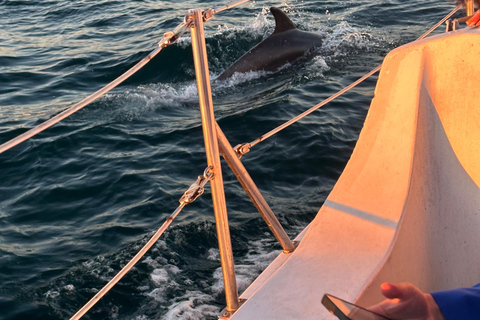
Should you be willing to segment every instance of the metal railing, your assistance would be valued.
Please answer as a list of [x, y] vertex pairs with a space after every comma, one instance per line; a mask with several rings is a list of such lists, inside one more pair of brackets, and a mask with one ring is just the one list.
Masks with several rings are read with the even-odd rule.
[[474, 13], [475, 9], [474, 4], [474, 0], [467, 0], [465, 4], [466, 10], [466, 15], [468, 16], [472, 16]]
[[[225, 317], [229, 316], [239, 307], [238, 296], [231, 246], [231, 241], [229, 235], [228, 222], [219, 155], [219, 150], [233, 171], [271, 230], [282, 246], [286, 253], [294, 251], [295, 247], [285, 232], [241, 162], [240, 158], [246, 149], [250, 150], [251, 147], [284, 129], [362, 82], [381, 69], [381, 65], [339, 92], [303, 113], [252, 142], [232, 148], [230, 144], [215, 120], [213, 106], [207, 58], [203, 22], [213, 17], [211, 10], [204, 11], [197, 10], [191, 12], [188, 19], [193, 20], [187, 23], [191, 28], [194, 59], [205, 144], [207, 156], [207, 163], [213, 167], [213, 171], [216, 178], [211, 181], [213, 201], [216, 221], [220, 255], [222, 266], [227, 306]], [[461, 6], [457, 7], [418, 39], [422, 39], [451, 17], [455, 13], [459, 10]]]
[[226, 310], [228, 314], [235, 312], [239, 306], [238, 295], [229, 227], [221, 167], [214, 112], [207, 58], [206, 46], [203, 23], [204, 19], [203, 10], [196, 10], [190, 16], [194, 22], [191, 28], [191, 34], [194, 60], [203, 131], [207, 160], [208, 165], [212, 165], [215, 178], [211, 182], [211, 190], [215, 217], [221, 264], [222, 266], [226, 300], [227, 305]]
[[213, 178], [213, 172], [211, 172], [212, 167], [208, 166], [205, 170], [203, 176], [199, 176], [195, 182], [188, 188], [179, 200], [179, 205], [175, 211], [170, 215], [162, 225], [148, 241], [126, 265], [100, 290], [80, 309], [69, 319], [71, 320], [78, 320], [87, 312], [107, 293], [121, 280], [159, 239], [186, 205], [191, 203], [196, 200], [199, 196], [203, 194], [206, 183]]

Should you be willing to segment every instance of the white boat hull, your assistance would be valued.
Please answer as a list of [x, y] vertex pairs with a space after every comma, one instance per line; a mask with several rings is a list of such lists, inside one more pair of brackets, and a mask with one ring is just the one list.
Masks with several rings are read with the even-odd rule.
[[379, 285], [385, 281], [409, 281], [427, 291], [474, 285], [480, 281], [480, 162], [480, 89], [477, 78], [480, 74], [480, 33], [478, 29], [468, 28], [405, 45], [391, 52], [385, 59], [371, 106], [355, 149], [344, 171], [294, 253], [280, 255], [241, 296], [246, 301], [231, 319], [329, 319], [333, 318], [320, 303], [324, 293], [330, 293], [363, 305], [370, 305], [381, 300]]

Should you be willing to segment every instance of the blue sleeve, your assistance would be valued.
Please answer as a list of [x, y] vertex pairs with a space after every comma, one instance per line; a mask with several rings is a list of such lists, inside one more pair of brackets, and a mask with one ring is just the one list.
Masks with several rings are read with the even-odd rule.
[[476, 320], [480, 319], [480, 284], [477, 285], [471, 288], [462, 288], [430, 293], [439, 307], [446, 320]]

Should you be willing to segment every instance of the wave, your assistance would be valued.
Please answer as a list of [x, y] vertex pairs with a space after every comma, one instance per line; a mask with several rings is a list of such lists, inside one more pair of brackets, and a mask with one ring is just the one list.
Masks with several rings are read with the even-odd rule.
[[[284, 81], [305, 82], [324, 79], [326, 73], [331, 71], [335, 72], [344, 62], [361, 53], [385, 47], [384, 39], [377, 39], [366, 29], [357, 28], [344, 21], [330, 27], [324, 27], [315, 31], [325, 36], [324, 45], [317, 50], [315, 56], [298, 68], [293, 68], [290, 64], [286, 64], [276, 72], [256, 71], [235, 74], [230, 78], [223, 81], [215, 81], [219, 74], [247, 50], [269, 35], [273, 26], [272, 22], [268, 20], [265, 9], [254, 18], [253, 23], [243, 27], [232, 27], [221, 26], [217, 32], [209, 35], [207, 39], [209, 54], [212, 84], [212, 95], [221, 103], [227, 103], [226, 96], [235, 100], [235, 96], [244, 97], [246, 91], [251, 91], [253, 85], [258, 93], [267, 92], [271, 87], [271, 83], [266, 83], [265, 79], [275, 80], [278, 84]], [[167, 51], [149, 68], [161, 71], [154, 75], [150, 70], [150, 75], [146, 73], [140, 74], [141, 82], [147, 83], [134, 86], [130, 83], [128, 89], [123, 89], [121, 93], [110, 94], [89, 109], [102, 109], [102, 117], [107, 121], [134, 121], [155, 110], [160, 110], [170, 112], [180, 107], [183, 112], [194, 106], [198, 106], [198, 94], [194, 77], [193, 62], [190, 66], [185, 62], [175, 62], [164, 66], [165, 61], [174, 61], [180, 57], [186, 58], [190, 53], [191, 47], [190, 38], [182, 37], [174, 49]], [[164, 74], [169, 74], [166, 78], [160, 79]], [[98, 113], [94, 112], [94, 117], [98, 119]]]
[[[3, 297], [3, 318], [63, 319], [72, 315], [136, 253], [155, 224], [162, 223], [166, 208], [177, 201], [183, 189], [205, 166], [190, 37], [186, 35], [176, 44], [164, 50], [141, 71], [117, 89], [25, 145], [30, 148], [5, 164], [1, 221], [3, 230], [21, 230], [5, 234], [9, 242], [3, 274], [5, 287], [9, 294]], [[378, 30], [333, 18], [321, 8], [308, 12], [303, 4], [282, 6], [301, 29], [322, 34], [327, 39], [314, 58], [298, 66], [287, 65], [276, 72], [253, 72], [237, 75], [225, 81], [215, 81], [216, 77], [246, 51], [270, 34], [275, 26], [267, 8], [248, 7], [222, 17], [207, 23], [206, 38], [217, 119], [228, 137], [237, 142], [249, 141], [340, 86], [339, 75], [352, 60], [365, 58], [365, 53], [382, 51], [390, 45]], [[22, 132], [33, 123], [24, 120], [34, 117], [44, 118], [53, 112], [50, 108], [60, 109], [112, 80], [147, 54], [146, 44], [154, 46], [162, 32], [178, 23], [178, 19], [161, 17], [159, 9], [176, 18], [176, 8], [159, 8], [156, 1], [125, 18], [120, 11], [111, 17], [91, 16], [85, 10], [73, 23], [77, 33], [68, 35], [70, 21], [65, 31], [63, 46], [48, 50], [30, 65], [10, 54], [0, 54], [20, 79], [10, 77], [0, 82], [8, 94], [2, 101], [6, 111], [0, 118], [6, 120], [0, 128], [3, 138]], [[97, 319], [216, 319], [225, 303], [210, 201], [199, 199], [197, 207], [185, 215], [126, 277], [92, 311], [89, 317]], [[349, 107], [350, 98], [345, 98], [336, 112], [323, 110], [298, 127], [275, 138], [244, 159], [252, 176], [276, 212], [285, 212], [279, 218], [289, 234], [296, 235], [316, 212], [344, 165], [356, 138], [355, 130], [361, 127], [364, 105]], [[236, 181], [227, 181], [226, 190], [232, 222], [232, 237], [239, 289], [243, 291], [279, 252], [279, 247]], [[73, 12], [52, 6], [48, 23], [63, 24]], [[29, 109], [17, 107], [23, 95], [30, 97], [41, 94]], [[74, 25], [79, 19], [96, 30], [83, 30]], [[34, 245], [40, 224], [44, 229], [39, 246]], [[145, 26], [137, 14], [151, 12]], [[103, 5], [123, 6], [125, 2], [102, 1]], [[41, 83], [32, 90], [23, 88], [31, 82]], [[124, 18], [129, 21], [124, 28], [115, 28]], [[20, 74], [30, 68], [33, 74]], [[323, 3], [316, 3], [314, 7], [323, 8]], [[46, 104], [53, 96], [54, 104]], [[297, 141], [306, 137], [306, 144]], [[137, 1], [128, 5], [136, 8]], [[25, 41], [25, 48], [33, 47]]]
[[[105, 297], [96, 309], [97, 314], [102, 314], [107, 318], [132, 319], [216, 319], [223, 306], [224, 293], [222, 272], [220, 266], [219, 252], [216, 248], [215, 227], [212, 222], [199, 222], [175, 227], [165, 234], [165, 240], [159, 240], [155, 246], [121, 282], [116, 294]], [[101, 255], [83, 262], [72, 268], [46, 285], [24, 295], [21, 299], [28, 299], [32, 295], [53, 309], [56, 314], [64, 318], [74, 313], [79, 306], [79, 301], [86, 301], [100, 289], [101, 285], [109, 281], [140, 247], [145, 240], [141, 240], [130, 244], [127, 248], [110, 255]], [[238, 289], [241, 294], [248, 286], [270, 263], [281, 251], [272, 235], [262, 233], [256, 234], [257, 240], [249, 240], [242, 245], [243, 249], [235, 252], [235, 266]], [[125, 309], [124, 302], [118, 300], [118, 294], [125, 294], [127, 290], [129, 298], [135, 306], [128, 316], [118, 310]], [[255, 225], [259, 226], [264, 223], [257, 218]], [[69, 307], [64, 307], [65, 300], [70, 301]], [[203, 239], [195, 244], [191, 239]], [[302, 230], [297, 227], [293, 232], [298, 232]], [[189, 249], [192, 245], [196, 246], [194, 250]]]

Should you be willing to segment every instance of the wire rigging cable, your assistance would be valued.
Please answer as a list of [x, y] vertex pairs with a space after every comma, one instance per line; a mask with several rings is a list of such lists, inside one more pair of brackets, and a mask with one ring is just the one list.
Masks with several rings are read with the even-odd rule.
[[[158, 47], [140, 61], [130, 69], [110, 83], [81, 101], [66, 109], [55, 116], [35, 127], [12, 139], [0, 145], [0, 154], [32, 137], [52, 126], [62, 120], [71, 115], [110, 91], [134, 74], [157, 55], [162, 49], [175, 42], [189, 29], [188, 25], [188, 21], [184, 21], [173, 30], [173, 31], [165, 33], [163, 39], [159, 42]], [[235, 7], [250, 1], [252, 0], [241, 0], [216, 9], [207, 10], [208, 16], [205, 16], [205, 20], [212, 18], [215, 14]]]
[[162, 225], [142, 248], [120, 271], [80, 309], [69, 320], [78, 320], [96, 304], [120, 279], [131, 270], [134, 266], [156, 242], [186, 205], [196, 200], [199, 196], [203, 194], [205, 184], [213, 178], [212, 167], [210, 166], [205, 169], [203, 176], [199, 176], [196, 181], [192, 184], [179, 200], [180, 204], [177, 208], [166, 220]]
[[[159, 53], [162, 49], [175, 42], [188, 30], [187, 22], [183, 22], [172, 31], [164, 34], [164, 38], [160, 41], [158, 47], [140, 61], [126, 72], [104, 87], [86, 98], [61, 112], [55, 116], [37, 126], [14, 138], [0, 145], [0, 153], [6, 151], [45, 130], [86, 106], [113, 89], [139, 70]], [[245, 143], [234, 148], [240, 156], [250, 151], [250, 148], [265, 140], [323, 106], [359, 84], [381, 69], [381, 65], [376, 68], [348, 86], [301, 114], [278, 127], [268, 132], [250, 143]], [[206, 20], [212, 18], [214, 14], [227, 10], [252, 0], [243, 0], [215, 9], [206, 10]], [[417, 40], [422, 39], [427, 36], [448, 19], [462, 7], [459, 4], [455, 9], [419, 38]]]
[[182, 23], [172, 32], [166, 33], [164, 37], [159, 43], [158, 47], [123, 74], [107, 85], [79, 102], [68, 108], [48, 120], [16, 137], [0, 145], [0, 154], [43, 131], [69, 116], [78, 111], [87, 105], [94, 101], [114, 88], [134, 74], [152, 59], [164, 48], [175, 41], [187, 30], [184, 23]]
[[[261, 142], [265, 140], [294, 123], [300, 120], [314, 111], [318, 109], [353, 88], [380, 70], [382, 65], [380, 65], [362, 77], [328, 98], [304, 112], [265, 134], [253, 141], [249, 143], [242, 144], [235, 147], [236, 151], [240, 156], [248, 152], [250, 148]], [[427, 36], [447, 20], [461, 8], [461, 5], [459, 5], [441, 20], [416, 40], [421, 40]]]
[[[175, 218], [185, 206], [193, 201], [203, 194], [206, 183], [213, 178], [212, 167], [210, 166], [205, 169], [203, 176], [199, 176], [194, 184], [192, 184], [180, 199], [180, 204], [174, 212], [168, 217], [164, 223], [155, 233], [145, 245], [125, 266], [117, 275], [113, 278], [89, 301], [74, 315], [69, 320], [78, 320], [100, 300], [124, 275], [130, 271], [133, 267], [153, 245], [171, 224]], [[275, 129], [248, 145], [252, 146], [264, 140], [279, 131], [302, 118], [357, 85], [380, 69], [381, 65], [376, 68], [361, 78], [342, 90], [332, 96], [276, 129]], [[461, 8], [458, 5], [453, 11], [418, 39], [424, 38]]]
[[[132, 75], [152, 59], [164, 48], [173, 43], [187, 31], [189, 22], [186, 20], [171, 32], [167, 32], [159, 43], [158, 47], [140, 61], [129, 70], [101, 89], [86, 98], [63, 111], [50, 119], [7, 142], [0, 146], [0, 153], [5, 151], [39, 133], [74, 113], [114, 88]], [[206, 183], [213, 178], [212, 166], [210, 166], [205, 169], [203, 176], [199, 176], [195, 182], [188, 189], [179, 200], [180, 204], [177, 208], [166, 220], [138, 253], [126, 264], [118, 274], [114, 277], [89, 301], [74, 315], [70, 319], [75, 320], [79, 319], [103, 297], [143, 256], [153, 245], [171, 224], [184, 207], [196, 199], [203, 194]], [[381, 66], [379, 66], [361, 78], [342, 90], [296, 117], [277, 128], [271, 131], [254, 141], [243, 146], [247, 152], [253, 146], [264, 140], [299, 120], [357, 85], [373, 74], [380, 70]], [[234, 7], [247, 2], [251, 0], [241, 0], [229, 5], [216, 9], [211, 9], [204, 12], [204, 19], [207, 20], [213, 17], [214, 14]], [[418, 39], [423, 39], [462, 7], [458, 5], [453, 11]]]

